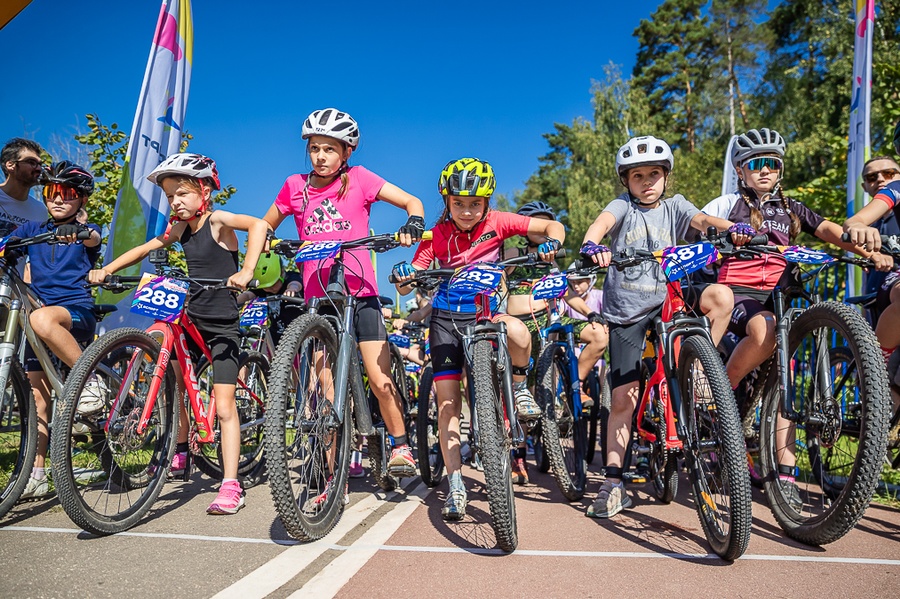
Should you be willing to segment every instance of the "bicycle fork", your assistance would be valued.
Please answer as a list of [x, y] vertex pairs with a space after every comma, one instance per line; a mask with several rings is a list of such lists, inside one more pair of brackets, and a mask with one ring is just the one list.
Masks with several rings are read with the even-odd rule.
[[[6, 385], [9, 377], [12, 359], [16, 352], [16, 338], [18, 334], [18, 320], [22, 305], [21, 300], [13, 300], [9, 305], [6, 326], [0, 346], [0, 394], [6, 389]], [[3, 295], [4, 288], [0, 286], [0, 298], [9, 297]], [[5, 286], [6, 292], [10, 289]]]

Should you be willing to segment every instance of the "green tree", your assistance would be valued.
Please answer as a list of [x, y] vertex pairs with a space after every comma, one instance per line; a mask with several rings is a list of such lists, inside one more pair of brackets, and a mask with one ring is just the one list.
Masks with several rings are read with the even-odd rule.
[[649, 18], [641, 21], [634, 34], [640, 44], [633, 73], [632, 85], [643, 90], [649, 102], [652, 129], [672, 132], [667, 141], [675, 145], [683, 145], [686, 151], [693, 152], [696, 148], [703, 118], [700, 108], [702, 100], [699, 89], [709, 77], [712, 32], [708, 25], [708, 19], [701, 13], [706, 0], [665, 0]]

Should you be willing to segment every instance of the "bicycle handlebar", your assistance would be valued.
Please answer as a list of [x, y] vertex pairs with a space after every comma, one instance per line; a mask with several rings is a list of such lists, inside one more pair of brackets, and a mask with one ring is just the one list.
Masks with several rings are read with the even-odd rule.
[[[455, 268], [441, 268], [437, 269], [428, 269], [416, 271], [409, 280], [403, 283], [414, 286], [427, 286], [427, 282], [431, 282], [441, 279], [449, 279], [459, 270]], [[542, 266], [551, 267], [552, 265], [539, 259], [537, 253], [529, 253], [522, 256], [513, 257], [496, 263], [501, 268], [526, 265]], [[566, 253], [565, 248], [560, 248], [555, 255], [556, 258], [565, 257]], [[400, 282], [392, 272], [389, 278], [389, 282], [395, 284]]]
[[[359, 247], [367, 247], [377, 252], [382, 252], [399, 246], [399, 233], [386, 233], [365, 237], [357, 240], [339, 241], [341, 249], [351, 249]], [[291, 257], [307, 241], [299, 240], [292, 240], [274, 239], [270, 241], [269, 249], [281, 255]], [[424, 231], [421, 240], [431, 240], [433, 235], [432, 231]]]

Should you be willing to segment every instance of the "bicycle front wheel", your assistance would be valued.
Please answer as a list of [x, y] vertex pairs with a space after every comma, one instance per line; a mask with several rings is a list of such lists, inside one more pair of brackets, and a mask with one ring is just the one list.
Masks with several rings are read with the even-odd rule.
[[[175, 377], [172, 368], [167, 368], [156, 396], [149, 395], [160, 353], [160, 344], [143, 330], [122, 327], [106, 334], [90, 345], [75, 364], [68, 378], [54, 415], [54, 429], [50, 444], [53, 477], [61, 504], [74, 523], [94, 534], [115, 534], [134, 526], [149, 510], [161, 491], [175, 447], [178, 423]], [[79, 412], [77, 405], [87, 399], [100, 406], [89, 413]]]
[[[335, 398], [335, 389], [338, 342], [334, 330], [327, 319], [317, 314], [305, 314], [292, 322], [282, 336], [272, 362], [272, 382], [265, 425], [265, 441], [270, 489], [276, 509], [287, 532], [295, 538], [306, 541], [321, 538], [335, 526], [343, 510], [349, 466], [352, 425], [350, 414], [351, 400], [365, 401], [365, 397], [351, 398], [352, 384], [347, 398]], [[344, 406], [339, 413], [336, 404]]]
[[686, 410], [684, 449], [692, 481], [695, 505], [706, 537], [714, 552], [722, 558], [729, 561], [736, 559], [744, 553], [747, 547], [751, 530], [751, 496], [749, 476], [737, 408], [730, 385], [719, 355], [707, 339], [691, 335], [683, 340], [678, 362], [678, 383]]
[[417, 436], [418, 466], [423, 482], [430, 487], [436, 487], [442, 480], [444, 469], [443, 455], [441, 451], [439, 438], [437, 394], [434, 389], [432, 364], [430, 362], [423, 368], [420, 379], [418, 398], [418, 409], [416, 430]]
[[25, 489], [32, 469], [36, 451], [37, 439], [37, 421], [35, 404], [33, 400], [31, 388], [23, 368], [16, 357], [12, 357], [6, 387], [0, 400], [0, 519], [16, 504]]
[[540, 355], [537, 371], [537, 385], [538, 401], [543, 410], [542, 421], [542, 443], [550, 462], [553, 475], [562, 494], [570, 501], [580, 500], [584, 494], [586, 475], [587, 420], [584, 414], [575, 412], [570, 367], [566, 350], [555, 343], [546, 346]]
[[766, 479], [765, 488], [774, 517], [790, 537], [807, 544], [822, 545], [839, 539], [852, 529], [862, 516], [877, 486], [885, 454], [890, 407], [890, 393], [887, 375], [874, 333], [860, 314], [850, 307], [836, 302], [824, 302], [810, 307], [793, 322], [789, 335], [789, 361], [793, 383], [789, 404], [797, 414], [789, 420], [780, 414], [781, 396], [773, 390], [765, 397], [761, 418], [761, 456]]
[[492, 523], [498, 546], [502, 551], [513, 552], [517, 546], [517, 528], [512, 478], [510, 427], [511, 420], [505, 409], [506, 403], [501, 384], [502, 374], [498, 368], [496, 351], [490, 339], [480, 339], [474, 343], [473, 356], [474, 402], [478, 426], [478, 450], [482, 456], [486, 488]]

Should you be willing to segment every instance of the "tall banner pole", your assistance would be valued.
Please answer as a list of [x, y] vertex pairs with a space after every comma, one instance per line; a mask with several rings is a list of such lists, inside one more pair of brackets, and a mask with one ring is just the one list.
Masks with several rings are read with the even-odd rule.
[[722, 184], [720, 196], [738, 192], [738, 177], [737, 172], [732, 163], [731, 157], [733, 148], [735, 141], [739, 136], [733, 134], [727, 147], [724, 164]]
[[[179, 151], [189, 91], [193, 56], [193, 26], [190, 0], [163, 0], [158, 18], [132, 128], [123, 169], [121, 186], [118, 195], [106, 249], [106, 262], [162, 233], [166, 227], [169, 208], [161, 189], [146, 180], [146, 176], [168, 155]], [[120, 310], [106, 319], [105, 328], [112, 328], [125, 322], [130, 299], [120, 301]], [[135, 274], [141, 270], [139, 265], [128, 269], [128, 274]]]
[[[851, 91], [850, 120], [847, 159], [847, 217], [851, 216], [863, 207], [865, 195], [861, 185], [861, 174], [864, 163], [870, 157], [870, 122], [872, 59], [872, 39], [874, 24], [874, 0], [855, 0], [855, 38], [853, 72]], [[851, 295], [859, 295], [861, 291], [862, 281], [859, 269], [848, 267], [846, 294]]]

